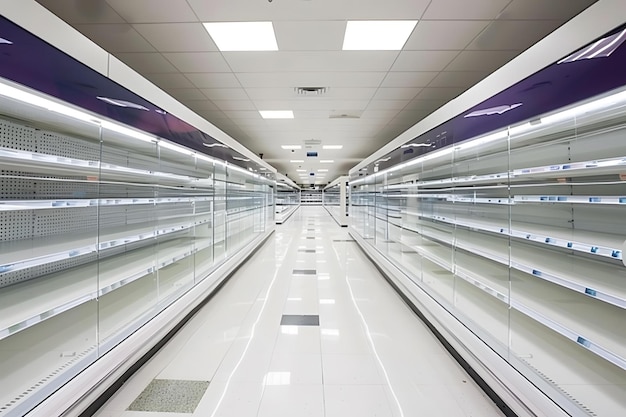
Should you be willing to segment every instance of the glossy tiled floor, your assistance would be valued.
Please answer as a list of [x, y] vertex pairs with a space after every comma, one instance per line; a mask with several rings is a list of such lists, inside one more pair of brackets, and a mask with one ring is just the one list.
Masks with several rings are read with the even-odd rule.
[[[345, 228], [339, 228], [322, 207], [302, 207], [283, 225], [277, 226], [276, 232], [251, 260], [245, 264], [210, 303], [100, 410], [98, 417], [137, 416], [166, 417], [192, 415], [173, 412], [128, 411], [129, 407], [155, 380], [169, 382], [210, 381], [192, 416], [214, 417], [283, 416], [369, 417], [405, 416], [486, 417], [502, 415], [388, 285], [351, 240]], [[184, 395], [169, 401], [187, 401]]]

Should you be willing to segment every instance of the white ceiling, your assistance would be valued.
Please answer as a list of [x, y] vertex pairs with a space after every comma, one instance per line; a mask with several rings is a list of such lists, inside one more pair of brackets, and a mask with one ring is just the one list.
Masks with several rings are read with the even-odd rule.
[[[314, 173], [320, 168], [328, 169], [326, 176], [317, 180], [318, 185], [328, 183], [442, 105], [479, 81], [594, 2], [590, 0], [275, 0], [55, 0], [36, 0], [95, 42], [254, 152], [260, 154], [280, 172], [300, 183], [298, 167]], [[403, 51], [341, 51], [346, 20], [381, 20], [419, 20]], [[273, 21], [279, 48], [278, 52], [220, 52], [201, 23], [218, 21]], [[263, 120], [257, 110], [293, 110], [296, 118], [289, 120]], [[327, 87], [329, 92], [319, 97], [301, 97], [294, 92], [294, 87]], [[305, 149], [304, 140], [319, 139], [323, 145], [344, 144], [343, 150], [322, 150], [320, 145]], [[279, 145], [302, 144], [302, 150], [283, 150]], [[319, 151], [319, 158], [306, 158], [306, 150]], [[320, 164], [320, 159], [333, 159], [335, 164]], [[305, 163], [289, 163], [290, 159], [304, 159]]]

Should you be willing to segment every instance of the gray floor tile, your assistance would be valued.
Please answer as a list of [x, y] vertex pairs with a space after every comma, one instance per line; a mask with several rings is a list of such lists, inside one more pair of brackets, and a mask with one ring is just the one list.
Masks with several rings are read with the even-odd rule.
[[209, 381], [168, 380], [159, 380], [155, 379], [144, 390], [131, 404], [128, 408], [129, 411], [159, 412], [182, 413], [193, 413], [209, 385]]
[[292, 274], [295, 275], [316, 275], [317, 273], [316, 269], [293, 269]]
[[281, 325], [306, 326], [319, 326], [319, 315], [283, 315], [281, 319]]

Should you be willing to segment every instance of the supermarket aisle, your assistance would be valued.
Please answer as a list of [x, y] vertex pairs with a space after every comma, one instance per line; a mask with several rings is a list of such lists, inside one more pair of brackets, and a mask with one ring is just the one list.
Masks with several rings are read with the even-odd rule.
[[407, 416], [486, 417], [503, 415], [455, 362], [387, 284], [350, 238], [321, 207], [301, 207], [237, 273], [209, 304], [99, 411], [98, 417], [137, 416], [166, 417], [188, 415], [208, 417], [287, 416], [365, 417]]

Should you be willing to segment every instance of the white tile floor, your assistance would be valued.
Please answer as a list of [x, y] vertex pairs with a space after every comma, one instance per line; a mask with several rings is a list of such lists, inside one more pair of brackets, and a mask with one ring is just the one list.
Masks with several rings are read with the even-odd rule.
[[[98, 412], [98, 417], [139, 416], [164, 417], [190, 415], [125, 411], [129, 405], [153, 379], [206, 380], [211, 382], [193, 416], [214, 417], [283, 416], [340, 417], [359, 416], [396, 417], [411, 416], [480, 417], [503, 416], [500, 412], [448, 354], [424, 325], [403, 303], [353, 242], [332, 242], [350, 239], [346, 229], [338, 227], [322, 207], [301, 207], [286, 224], [278, 226], [274, 235], [231, 279], [214, 299], [195, 317]], [[297, 315], [320, 315], [320, 326], [280, 326], [282, 314]], [[293, 269], [316, 269], [316, 275], [293, 275]], [[302, 249], [316, 249], [314, 254]]]

